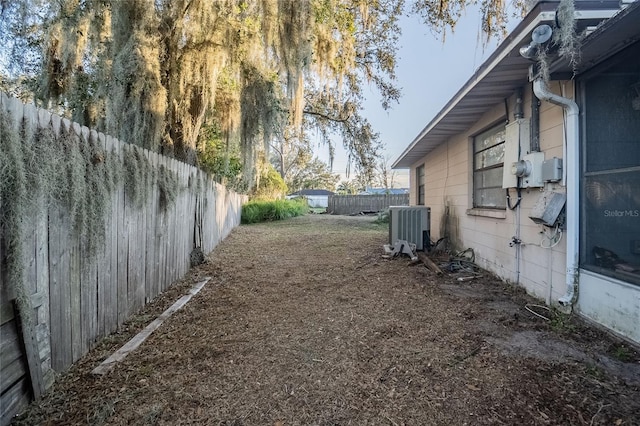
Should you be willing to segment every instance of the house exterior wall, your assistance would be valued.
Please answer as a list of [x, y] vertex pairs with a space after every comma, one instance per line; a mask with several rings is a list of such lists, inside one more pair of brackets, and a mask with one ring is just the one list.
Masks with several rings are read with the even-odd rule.
[[[477, 262], [480, 266], [493, 272], [503, 279], [523, 286], [532, 294], [549, 302], [555, 301], [565, 293], [565, 243], [563, 238], [554, 248], [542, 248], [541, 243], [543, 226], [535, 224], [529, 217], [529, 213], [541, 194], [541, 188], [522, 189], [522, 200], [519, 208], [512, 210], [473, 209], [473, 136], [506, 119], [505, 104], [498, 104], [487, 112], [478, 122], [465, 132], [449, 139], [411, 167], [411, 204], [415, 205], [416, 197], [415, 184], [417, 167], [425, 163], [425, 204], [431, 208], [431, 225], [432, 239], [436, 240], [446, 236], [454, 249], [473, 248]], [[555, 157], [562, 158], [563, 144], [562, 108], [543, 102], [540, 108], [540, 145], [546, 160]], [[525, 118], [530, 118], [532, 92], [530, 86], [524, 93]], [[547, 184], [547, 189], [564, 193], [564, 188], [559, 184]], [[509, 119], [513, 120], [514, 95], [508, 100], [509, 110]], [[562, 84], [564, 93], [573, 93], [573, 85], [568, 81]], [[510, 193], [513, 205], [517, 198], [516, 190], [511, 188]], [[515, 235], [521, 240], [522, 244], [509, 245]], [[553, 89], [560, 93], [559, 83], [555, 83]]]
[[[542, 188], [521, 189], [521, 206], [514, 210], [493, 210], [473, 209], [473, 136], [505, 119], [505, 105], [496, 105], [475, 124], [465, 132], [449, 139], [411, 167], [411, 205], [416, 203], [416, 168], [425, 164], [425, 204], [431, 208], [431, 236], [433, 241], [446, 236], [454, 250], [473, 248], [477, 264], [494, 273], [504, 280], [523, 286], [529, 293], [553, 305], [566, 293], [566, 243], [564, 237], [554, 248], [543, 247], [542, 232], [549, 229], [533, 222], [529, 217], [532, 208], [541, 194]], [[640, 342], [640, 287], [580, 269], [578, 298], [574, 307], [577, 313], [635, 342]], [[553, 157], [563, 158], [563, 109], [547, 102], [540, 102], [540, 148], [547, 160]], [[555, 93], [575, 99], [573, 82], [550, 82], [549, 88]], [[530, 118], [532, 91], [530, 87], [524, 91], [525, 118]], [[544, 189], [565, 193], [563, 182], [546, 184]], [[513, 97], [508, 102], [510, 120], [515, 101]], [[512, 204], [518, 199], [515, 189], [510, 189]], [[510, 244], [515, 235], [523, 244]]]
[[580, 293], [576, 305], [576, 309], [580, 314], [597, 323], [604, 325], [619, 334], [636, 342], [640, 342], [640, 293], [640, 288], [636, 285], [631, 284], [585, 270], [580, 270]]
[[[506, 118], [513, 119], [514, 95], [502, 102], [516, 84], [525, 86], [524, 117], [530, 118], [533, 95], [522, 63], [517, 64], [518, 50], [530, 36], [530, 29], [516, 28], [509, 38], [457, 93], [395, 163], [403, 167], [425, 148], [433, 150], [411, 166], [411, 204], [416, 204], [416, 167], [425, 167], [425, 204], [431, 208], [431, 231], [433, 239], [447, 237], [454, 249], [473, 248], [477, 263], [504, 279], [521, 285], [531, 293], [554, 305], [561, 295], [563, 302], [581, 315], [636, 343], [640, 343], [640, 242], [638, 183], [640, 179], [639, 142], [640, 116], [640, 93], [638, 89], [640, 45], [638, 27], [640, 8], [633, 1], [611, 16], [600, 15], [585, 4], [585, 14], [576, 15], [576, 22], [587, 27], [594, 26], [587, 15], [603, 20], [585, 37], [581, 50], [583, 60], [576, 69], [561, 61], [554, 62], [556, 77], [572, 70], [576, 77], [569, 81], [555, 81], [539, 86], [541, 96], [563, 104], [561, 97], [575, 99], [580, 113], [576, 116], [572, 104], [565, 115], [563, 108], [541, 101], [539, 143], [546, 160], [556, 157], [562, 159], [566, 168], [568, 158], [572, 174], [566, 182], [545, 185], [544, 191], [569, 192], [570, 253], [567, 253], [566, 236], [552, 247], [545, 247], [541, 241], [547, 228], [530, 221], [529, 214], [542, 193], [540, 188], [522, 189], [522, 201], [517, 209], [473, 209], [473, 193], [478, 193], [484, 205], [495, 207], [502, 204], [498, 185], [499, 143], [503, 133], [491, 125]], [[477, 108], [488, 112], [471, 127], [434, 148], [431, 144], [439, 135], [450, 134], [454, 116], [466, 121]], [[473, 136], [483, 134], [478, 143], [481, 160], [474, 176], [481, 176], [481, 185], [473, 189]], [[562, 149], [565, 135], [569, 137], [567, 149]], [[516, 201], [516, 190], [511, 189], [511, 200]], [[554, 96], [547, 97], [547, 85]]]

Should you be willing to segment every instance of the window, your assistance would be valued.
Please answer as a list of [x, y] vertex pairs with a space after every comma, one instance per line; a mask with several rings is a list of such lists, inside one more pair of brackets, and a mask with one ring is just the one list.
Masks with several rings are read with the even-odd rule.
[[425, 166], [423, 165], [416, 168], [416, 172], [417, 192], [417, 205], [425, 205]]
[[605, 67], [597, 69], [580, 81], [580, 97], [584, 132], [582, 164], [584, 172], [581, 182], [581, 246], [580, 253], [581, 267], [631, 283], [640, 284], [640, 76], [640, 42], [606, 62]]
[[505, 143], [505, 125], [501, 124], [490, 129], [478, 135], [473, 138], [473, 152], [474, 156], [473, 163], [473, 207], [478, 208], [505, 209], [506, 201], [506, 195], [505, 191], [502, 187], [503, 173], [503, 167]]

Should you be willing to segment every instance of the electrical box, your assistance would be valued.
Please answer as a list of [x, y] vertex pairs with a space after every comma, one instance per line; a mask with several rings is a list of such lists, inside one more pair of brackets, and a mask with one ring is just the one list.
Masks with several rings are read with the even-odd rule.
[[544, 152], [534, 152], [523, 156], [521, 161], [512, 164], [511, 171], [514, 175], [521, 178], [520, 188], [539, 187], [543, 187], [544, 185], [542, 178], [542, 164], [544, 161]]
[[562, 163], [562, 159], [555, 157], [551, 158], [553, 159], [543, 161], [542, 166], [542, 180], [545, 182], [558, 182], [562, 180], [562, 169], [563, 165]]
[[540, 196], [534, 205], [529, 216], [535, 223], [545, 225], [550, 227], [555, 225], [563, 209], [566, 202], [566, 194], [550, 191], [544, 191]]
[[503, 173], [503, 188], [513, 188], [518, 187], [518, 177], [511, 173], [509, 169], [510, 165], [519, 161], [521, 156], [530, 152], [530, 124], [529, 119], [522, 118], [517, 119], [510, 123], [505, 127], [505, 148], [503, 164], [505, 165]]

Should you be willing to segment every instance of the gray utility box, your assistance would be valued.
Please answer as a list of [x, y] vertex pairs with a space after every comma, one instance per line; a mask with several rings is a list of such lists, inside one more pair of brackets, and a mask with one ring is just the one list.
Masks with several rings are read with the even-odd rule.
[[562, 180], [563, 166], [562, 159], [555, 157], [551, 158], [553, 159], [542, 161], [542, 178], [544, 182], [558, 182]]
[[529, 217], [536, 223], [545, 225], [550, 227], [555, 226], [566, 202], [566, 195], [563, 193], [548, 191], [544, 191], [537, 200], [530, 213]]

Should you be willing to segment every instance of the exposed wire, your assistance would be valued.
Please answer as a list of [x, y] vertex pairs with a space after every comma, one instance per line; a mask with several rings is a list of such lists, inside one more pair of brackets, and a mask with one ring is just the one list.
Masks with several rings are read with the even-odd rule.
[[[446, 237], [441, 237], [435, 242], [434, 243], [431, 239], [429, 242], [430, 246], [430, 250], [438, 251], [442, 251], [443, 249], [441, 246], [441, 242], [442, 243], [448, 238]], [[445, 245], [444, 243], [442, 246], [444, 247]]]
[[[470, 262], [475, 262], [475, 253], [473, 249], [472, 248], [468, 248], [459, 252], [454, 255], [454, 258], [461, 258], [470, 260]], [[468, 257], [467, 254], [471, 254]]]
[[510, 210], [514, 210], [518, 207], [520, 203], [522, 198], [521, 195], [521, 189], [517, 187], [517, 199], [516, 203], [512, 206], [511, 203], [511, 199], [509, 191], [509, 188], [506, 188], [506, 191], [507, 205]]
[[445, 263], [445, 268], [452, 272], [463, 272], [467, 273], [474, 274], [479, 270], [478, 266], [471, 262], [459, 260], [453, 260]]
[[481, 272], [479, 267], [475, 263], [475, 254], [472, 248], [468, 248], [464, 250], [456, 253], [451, 256], [448, 262], [444, 262], [444, 263], [440, 265], [443, 269], [446, 269], [451, 272], [463, 272], [471, 274], [477, 274]]
[[[547, 249], [553, 248], [559, 244], [562, 239], [563, 232], [559, 225], [556, 225], [552, 234], [548, 234], [546, 230], [543, 231], [543, 236], [540, 243], [540, 247]], [[548, 244], [544, 243], [548, 240]]]
[[547, 321], [551, 321], [549, 320], [551, 319], [539, 313], [532, 309], [532, 308], [536, 308], [544, 310], [551, 312], [551, 309], [545, 306], [533, 304], [526, 304], [525, 307], [526, 310], [531, 313], [538, 317]]

